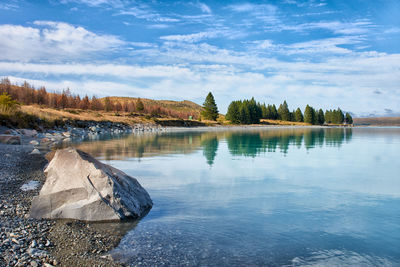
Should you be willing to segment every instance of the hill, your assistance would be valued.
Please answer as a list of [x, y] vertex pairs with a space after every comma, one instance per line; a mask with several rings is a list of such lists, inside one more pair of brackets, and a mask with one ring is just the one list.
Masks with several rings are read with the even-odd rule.
[[354, 125], [359, 126], [365, 125], [366, 126], [400, 126], [400, 117], [371, 117], [367, 118], [354, 118]]

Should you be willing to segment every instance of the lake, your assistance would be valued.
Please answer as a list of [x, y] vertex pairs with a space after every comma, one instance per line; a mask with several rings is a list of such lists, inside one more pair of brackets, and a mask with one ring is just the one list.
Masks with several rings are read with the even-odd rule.
[[137, 223], [132, 224], [119, 245], [112, 253], [113, 257], [130, 265], [158, 266], [163, 265], [208, 266], [400, 266], [400, 128], [269, 128], [265, 127], [230, 130], [186, 131], [124, 136], [116, 139], [80, 143], [77, 147], [90, 153], [103, 162], [111, 165], [137, 178], [153, 199], [154, 205], [149, 214]]

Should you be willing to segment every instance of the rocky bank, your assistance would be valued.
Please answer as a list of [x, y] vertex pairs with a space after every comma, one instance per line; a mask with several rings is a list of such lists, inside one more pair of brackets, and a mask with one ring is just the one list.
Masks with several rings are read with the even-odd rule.
[[130, 223], [129, 227], [125, 227], [123, 231], [120, 224], [99, 224], [68, 220], [55, 221], [47, 220], [38, 220], [29, 218], [29, 211], [33, 197], [37, 195], [45, 179], [43, 168], [48, 162], [41, 154], [30, 154], [33, 145], [8, 145], [0, 144], [0, 151], [0, 207], [0, 266], [122, 266], [114, 261], [105, 253], [115, 247], [126, 232], [133, 227], [135, 223]]

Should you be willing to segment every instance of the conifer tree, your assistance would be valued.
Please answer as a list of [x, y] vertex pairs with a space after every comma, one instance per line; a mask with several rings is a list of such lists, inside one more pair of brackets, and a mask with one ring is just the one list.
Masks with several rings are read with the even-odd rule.
[[216, 120], [218, 117], [218, 109], [214, 98], [211, 92], [209, 92], [203, 104], [203, 110], [201, 114], [205, 119], [210, 120], [216, 121]]
[[317, 117], [318, 124], [323, 125], [325, 122], [325, 118], [324, 113], [322, 109], [319, 109]]
[[226, 116], [226, 119], [230, 121], [235, 124], [239, 124], [240, 122], [240, 105], [239, 101], [232, 101], [229, 106], [228, 109]]
[[297, 122], [303, 122], [304, 118], [303, 119], [303, 115], [300, 109], [301, 108], [297, 108], [296, 112], [295, 110], [295, 115], [294, 115], [296, 123]]
[[314, 116], [315, 116], [313, 108], [308, 105], [307, 105], [304, 112], [304, 122], [312, 124], [314, 123]]
[[286, 100], [283, 102], [284, 103], [280, 105], [278, 109], [279, 119], [283, 120], [284, 121], [290, 121], [290, 112], [288, 108], [288, 106]]
[[347, 112], [345, 116], [345, 122], [348, 124], [353, 124], [353, 119], [351, 115]]

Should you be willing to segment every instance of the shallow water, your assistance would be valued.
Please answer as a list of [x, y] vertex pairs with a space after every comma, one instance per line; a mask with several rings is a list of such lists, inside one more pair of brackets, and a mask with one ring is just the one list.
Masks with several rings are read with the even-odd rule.
[[138, 264], [153, 266], [161, 265], [246, 266], [400, 266], [400, 128], [359, 128], [349, 129], [289, 128], [269, 129], [262, 128], [232, 131], [197, 131], [129, 136], [120, 139], [85, 143], [76, 146], [96, 156], [102, 161], [120, 169], [138, 179], [152, 197], [154, 205], [150, 213], [125, 235], [120, 244], [112, 253], [115, 258], [134, 266]]

